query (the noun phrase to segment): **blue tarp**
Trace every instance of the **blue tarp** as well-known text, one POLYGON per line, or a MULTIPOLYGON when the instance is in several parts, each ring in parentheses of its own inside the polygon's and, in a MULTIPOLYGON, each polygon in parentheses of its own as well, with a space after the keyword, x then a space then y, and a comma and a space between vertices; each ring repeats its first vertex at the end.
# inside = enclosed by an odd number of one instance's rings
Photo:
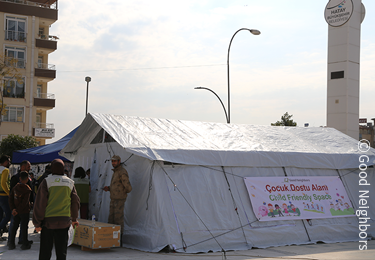
POLYGON ((44 163, 49 163, 55 159, 60 159, 64 161, 70 162, 71 161, 59 155, 60 150, 63 149, 70 140, 78 128, 78 126, 68 134, 59 140, 53 143, 45 145, 17 151, 13 152, 12 163, 15 164, 20 164, 24 160, 28 160, 31 164, 44 163))

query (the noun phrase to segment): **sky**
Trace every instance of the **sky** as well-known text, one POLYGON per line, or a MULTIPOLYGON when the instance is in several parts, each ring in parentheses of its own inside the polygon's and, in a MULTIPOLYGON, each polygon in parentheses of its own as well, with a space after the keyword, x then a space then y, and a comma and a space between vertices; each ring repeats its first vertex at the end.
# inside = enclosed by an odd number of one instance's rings
MULTIPOLYGON (((198 86, 209 88, 216 92, 227 107, 228 88, 227 83, 227 57, 230 40, 237 30, 244 28, 260 30, 262 34, 255 36, 245 30, 239 31, 233 39, 229 55, 230 69, 231 123, 240 124, 269 125, 279 120, 286 111, 293 116, 299 127, 306 123, 317 127, 326 125, 328 25, 324 18, 324 10, 328 1, 272 0, 265 1, 253 0, 197 0, 181 1, 161 0, 157 1, 145 0, 64 0, 58 2, 58 20, 50 27, 50 35, 58 36, 57 50, 49 55, 48 63, 56 65, 56 79, 49 83, 47 92, 55 94, 56 108, 47 112, 47 122, 55 125, 55 137, 46 143, 51 143, 66 135, 84 120, 86 109, 86 76, 90 76, 88 103, 88 112, 142 117, 226 123, 224 111, 218 99, 210 91, 193 89, 198 86)), ((373 103, 375 93, 375 37, 373 26, 375 22, 375 1, 363 0, 366 10, 366 16, 362 24, 361 35, 360 118, 375 118, 373 103)))

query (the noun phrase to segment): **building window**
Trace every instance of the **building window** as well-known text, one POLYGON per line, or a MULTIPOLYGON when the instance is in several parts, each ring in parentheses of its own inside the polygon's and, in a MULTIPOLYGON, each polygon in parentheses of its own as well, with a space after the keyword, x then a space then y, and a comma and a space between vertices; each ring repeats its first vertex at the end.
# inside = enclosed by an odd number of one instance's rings
POLYGON ((39 37, 42 39, 46 39, 46 37, 44 33, 44 28, 39 28, 39 37))
POLYGON ((36 113, 36 127, 38 128, 42 128, 42 113, 38 112, 40 113, 36 113))
POLYGON ((43 68, 43 56, 38 56, 38 68, 43 68))
POLYGON ((39 84, 37 86, 37 98, 42 98, 42 86, 43 85, 39 84))
POLYGON ((6 113, 3 117, 3 121, 6 122, 23 122, 24 120, 24 107, 6 107, 6 113))
POLYGON ((13 17, 7 16, 6 19, 6 25, 5 40, 17 41, 22 42, 26 42, 26 18, 13 17))
POLYGON ((18 81, 15 79, 9 78, 5 78, 4 81, 3 97, 18 98, 24 98, 25 96, 25 78, 22 79, 22 81, 18 81))
POLYGON ((26 59, 25 61, 26 55, 26 48, 21 48, 9 46, 6 46, 5 49, 5 55, 8 59, 9 64, 13 63, 12 64, 13 66, 19 68, 25 68, 26 59))

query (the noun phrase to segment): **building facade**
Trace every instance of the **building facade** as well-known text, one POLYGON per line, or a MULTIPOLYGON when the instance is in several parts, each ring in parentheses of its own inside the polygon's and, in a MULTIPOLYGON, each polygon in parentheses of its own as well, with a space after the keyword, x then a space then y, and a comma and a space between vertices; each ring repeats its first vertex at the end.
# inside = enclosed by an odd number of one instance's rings
POLYGON ((10 134, 15 134, 23 136, 32 136, 36 138, 40 145, 44 145, 47 139, 53 138, 55 131, 53 123, 47 121, 47 111, 55 107, 55 96, 48 91, 48 83, 56 77, 56 73, 55 66, 48 63, 48 55, 57 49, 57 37, 49 35, 49 30, 52 24, 57 21, 58 15, 57 4, 57 0, 0 0, 0 43, 2 48, 2 55, 5 61, 11 57, 22 79, 22 83, 10 78, 2 78, 1 90, 3 95, 3 101, 6 106, 6 111, 2 118, 0 128, 0 141, 5 138, 10 134))

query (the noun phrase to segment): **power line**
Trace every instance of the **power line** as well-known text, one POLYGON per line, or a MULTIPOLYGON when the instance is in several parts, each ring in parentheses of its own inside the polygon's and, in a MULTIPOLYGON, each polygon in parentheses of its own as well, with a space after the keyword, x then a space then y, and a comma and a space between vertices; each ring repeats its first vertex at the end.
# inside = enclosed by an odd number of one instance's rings
POLYGON ((227 64, 210 64, 206 65, 194 65, 180 66, 176 66, 158 67, 140 68, 135 68, 111 69, 106 69, 96 70, 92 70, 76 71, 78 70, 72 71, 60 71, 58 70, 57 72, 85 72, 104 71, 117 71, 136 70, 148 70, 167 69, 172 69, 183 68, 202 67, 203 67, 222 66, 227 64))

